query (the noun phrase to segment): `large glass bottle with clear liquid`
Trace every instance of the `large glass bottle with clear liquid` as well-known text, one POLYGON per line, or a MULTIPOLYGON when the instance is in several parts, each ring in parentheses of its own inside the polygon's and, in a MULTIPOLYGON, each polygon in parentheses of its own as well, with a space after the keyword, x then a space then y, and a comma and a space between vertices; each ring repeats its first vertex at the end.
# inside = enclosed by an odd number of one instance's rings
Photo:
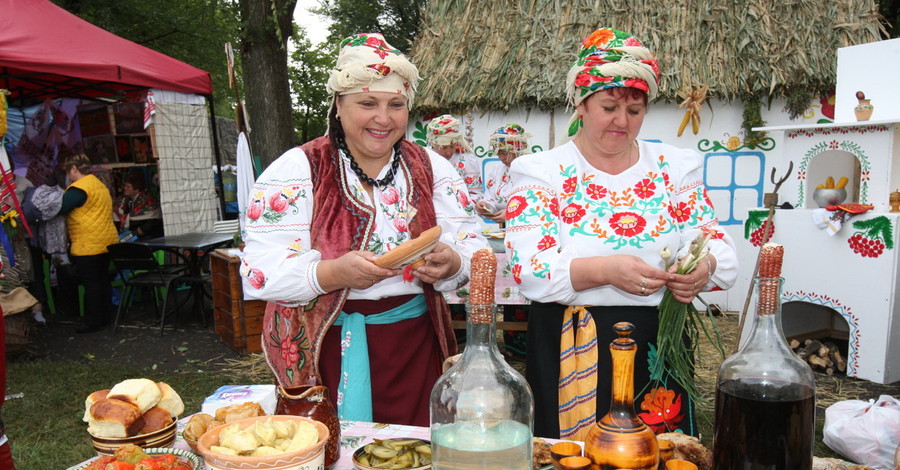
POLYGON ((715 409, 714 470, 752 469, 757 470, 811 470, 815 432, 815 376, 808 364, 794 354, 784 337, 781 325, 781 268, 784 247, 768 242, 761 251, 759 275, 755 281, 755 319, 749 335, 739 350, 723 362, 718 372, 715 409))
POLYGON ((432 452, 432 469, 437 470, 530 470, 532 466, 533 395, 523 376, 509 366, 498 350, 495 317, 496 306, 493 302, 493 281, 496 265, 493 253, 488 250, 479 250, 473 257, 470 301, 467 305, 467 331, 465 348, 458 362, 438 379, 431 393, 430 402, 432 452), (475 275, 482 258, 493 259, 494 271, 475 275), (480 289, 490 293, 489 303, 476 303, 480 289), (490 277, 489 286, 477 287, 476 281, 490 277))

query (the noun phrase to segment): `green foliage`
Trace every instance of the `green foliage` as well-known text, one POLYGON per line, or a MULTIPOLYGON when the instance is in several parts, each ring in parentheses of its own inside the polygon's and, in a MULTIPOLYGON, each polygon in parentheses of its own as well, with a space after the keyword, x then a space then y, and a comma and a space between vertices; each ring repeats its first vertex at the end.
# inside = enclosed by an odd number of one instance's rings
POLYGON ((361 33, 374 32, 381 33, 390 44, 406 54, 410 52, 411 44, 417 33, 420 21, 421 13, 427 0, 322 0, 321 8, 313 11, 327 16, 333 20, 329 30, 328 42, 332 45, 336 45, 343 39, 349 36, 361 33))
POLYGON ((753 131, 753 127, 760 127, 765 126, 765 122, 761 116, 761 108, 758 100, 751 97, 744 100, 743 122, 742 126, 744 131, 745 137, 744 141, 746 146, 754 147, 763 143, 767 139, 766 132, 753 131))
POLYGON ((229 99, 227 67, 224 52, 224 44, 230 41, 234 45, 238 45, 239 19, 236 1, 230 0, 155 0, 151 2, 140 0, 52 0, 57 5, 87 21, 112 33, 211 73, 217 114, 233 117, 232 105, 229 99))
POLYGON ((313 46, 302 29, 291 38, 294 47, 290 57, 289 68, 288 72, 293 103, 293 117, 294 127, 300 142, 306 142, 320 136, 324 135, 327 125, 327 115, 329 107, 329 95, 326 90, 326 84, 330 71, 334 66, 335 61, 334 56, 327 48, 331 46, 324 43, 317 47, 313 46))

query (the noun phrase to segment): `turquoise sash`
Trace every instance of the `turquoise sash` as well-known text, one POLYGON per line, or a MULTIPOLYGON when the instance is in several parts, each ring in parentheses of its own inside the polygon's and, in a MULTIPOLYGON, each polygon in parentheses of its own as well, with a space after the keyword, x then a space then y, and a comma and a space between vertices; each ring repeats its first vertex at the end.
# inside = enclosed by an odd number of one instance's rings
POLYGON ((341 372, 338 388, 338 414, 340 419, 371 422, 373 418, 370 368, 366 330, 366 324, 384 325, 419 317, 428 310, 424 295, 419 294, 406 303, 385 312, 366 316, 359 313, 348 313, 341 311, 333 325, 341 325, 341 347, 342 351, 341 372))

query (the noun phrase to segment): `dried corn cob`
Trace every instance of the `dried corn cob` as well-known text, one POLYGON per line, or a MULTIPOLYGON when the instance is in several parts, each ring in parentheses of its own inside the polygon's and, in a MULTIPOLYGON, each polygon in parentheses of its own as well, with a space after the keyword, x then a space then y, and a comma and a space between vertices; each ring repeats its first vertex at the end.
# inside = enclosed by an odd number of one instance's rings
POLYGON ((493 321, 494 293, 497 263, 493 251, 485 248, 474 252, 471 262, 469 306, 469 320, 474 323, 489 323, 493 321))
POLYGON ((759 273, 759 294, 757 310, 758 314, 763 315, 772 315, 778 312, 780 292, 779 287, 783 261, 784 251, 784 247, 778 243, 765 243, 760 252, 759 273))

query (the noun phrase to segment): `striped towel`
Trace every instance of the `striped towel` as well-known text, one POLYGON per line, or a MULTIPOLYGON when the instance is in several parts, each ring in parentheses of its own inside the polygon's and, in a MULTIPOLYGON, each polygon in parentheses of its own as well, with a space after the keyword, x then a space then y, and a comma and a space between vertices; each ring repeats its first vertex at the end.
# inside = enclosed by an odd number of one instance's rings
POLYGON ((564 313, 560 349, 559 398, 559 416, 560 438, 565 439, 584 441, 590 428, 596 423, 596 398, 598 357, 596 327, 591 314, 582 306, 569 306, 564 313))

